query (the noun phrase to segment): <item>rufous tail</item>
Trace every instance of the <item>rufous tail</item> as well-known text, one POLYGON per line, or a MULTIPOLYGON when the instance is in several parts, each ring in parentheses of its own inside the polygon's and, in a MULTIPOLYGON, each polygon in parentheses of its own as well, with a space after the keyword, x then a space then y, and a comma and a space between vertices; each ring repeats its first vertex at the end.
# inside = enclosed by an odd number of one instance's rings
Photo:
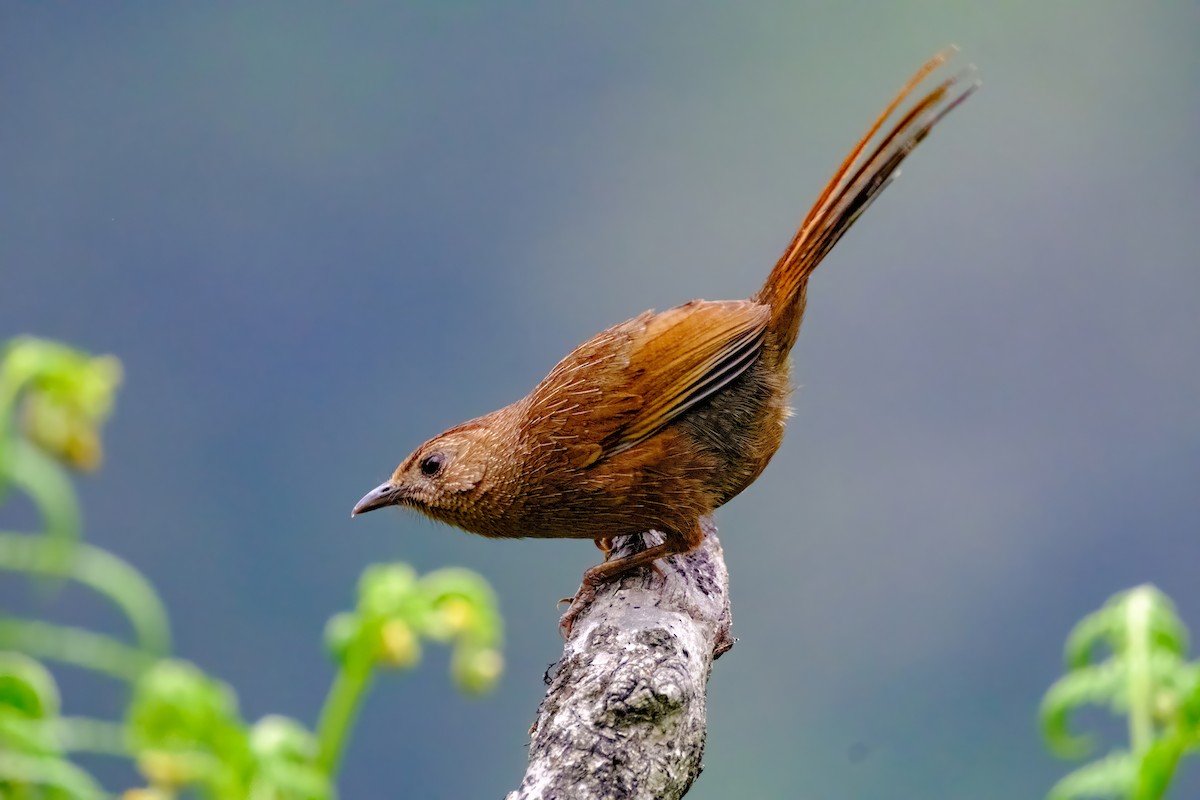
POLYGON ((973 67, 969 67, 946 78, 903 112, 869 154, 865 155, 868 146, 887 122, 926 80, 958 52, 952 47, 938 53, 908 81, 842 163, 819 197, 754 300, 771 306, 770 330, 778 353, 785 355, 795 342, 805 306, 808 278, 834 246, 872 202, 899 174, 899 165, 942 118, 961 103, 980 85, 973 67))

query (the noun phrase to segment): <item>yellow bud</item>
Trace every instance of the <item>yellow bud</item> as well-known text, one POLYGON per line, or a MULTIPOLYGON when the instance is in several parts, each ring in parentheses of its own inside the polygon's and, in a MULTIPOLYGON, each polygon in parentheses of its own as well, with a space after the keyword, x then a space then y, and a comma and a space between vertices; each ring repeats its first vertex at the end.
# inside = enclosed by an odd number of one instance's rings
POLYGON ((1179 703, 1180 699, 1177 694, 1178 693, 1164 689, 1158 691, 1154 698, 1153 711, 1155 719, 1161 723, 1165 724, 1173 720, 1179 709, 1179 703))
POLYGON ((459 649, 452 658, 452 674, 461 688, 469 692, 478 694, 490 690, 499 679, 503 671, 504 664, 502 655, 496 650, 488 648, 477 650, 459 649))
POLYGON ((137 758, 138 769, 154 787, 164 787, 168 788, 181 786, 195 777, 195 771, 187 760, 169 752, 158 750, 152 750, 141 753, 137 758))
POLYGON ((73 427, 64 443, 63 456, 67 464, 73 468, 83 471, 94 471, 100 466, 102 458, 102 451, 99 437, 95 429, 81 423, 73 427))
POLYGON ((467 629, 473 620, 474 610, 468 601, 460 597, 451 597, 440 604, 438 608, 444 622, 449 632, 456 633, 467 629))
POLYGON ((396 668, 407 668, 416 664, 421 654, 420 644, 416 635, 408 624, 404 620, 396 619, 384 623, 380 630, 380 650, 378 656, 381 665, 396 668))
POLYGON ((95 423, 71 408, 57 403, 45 396, 29 397, 24 410, 23 427, 26 434, 38 447, 67 466, 82 471, 92 471, 99 467, 102 457, 102 450, 97 427, 95 423))
POLYGON ((121 796, 121 800, 168 800, 172 795, 153 788, 143 787, 126 790, 121 796))
POLYGON ((489 687, 497 681, 503 672, 504 664, 503 656, 496 650, 488 649, 480 652, 475 659, 475 670, 481 681, 489 686, 489 687))

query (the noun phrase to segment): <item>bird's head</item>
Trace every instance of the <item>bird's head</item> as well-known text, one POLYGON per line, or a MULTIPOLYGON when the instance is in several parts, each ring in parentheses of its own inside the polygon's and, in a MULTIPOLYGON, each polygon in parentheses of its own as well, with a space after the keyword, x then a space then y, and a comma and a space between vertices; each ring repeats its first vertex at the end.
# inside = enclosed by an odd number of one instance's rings
POLYGON ((466 528, 463 517, 471 510, 494 458, 494 446, 491 428, 482 420, 476 420, 453 428, 422 444, 396 468, 389 480, 367 493, 353 508, 352 517, 386 506, 403 506, 412 508, 440 520, 466 528))

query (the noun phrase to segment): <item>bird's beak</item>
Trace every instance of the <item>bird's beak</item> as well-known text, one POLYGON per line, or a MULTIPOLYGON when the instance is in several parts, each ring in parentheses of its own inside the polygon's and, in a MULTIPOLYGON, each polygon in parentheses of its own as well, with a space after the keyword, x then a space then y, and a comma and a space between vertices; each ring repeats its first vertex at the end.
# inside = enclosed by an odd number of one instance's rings
POLYGON ((397 503, 397 488, 389 482, 377 487, 361 498, 352 510, 351 517, 397 503))

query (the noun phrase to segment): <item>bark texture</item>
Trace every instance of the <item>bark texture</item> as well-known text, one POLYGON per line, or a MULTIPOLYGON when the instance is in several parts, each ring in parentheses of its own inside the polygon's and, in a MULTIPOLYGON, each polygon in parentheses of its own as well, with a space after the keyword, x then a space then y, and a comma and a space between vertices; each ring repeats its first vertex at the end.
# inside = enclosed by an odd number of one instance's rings
MULTIPOLYGON (((713 661, 732 646, 728 575, 713 521, 704 519, 705 541, 695 552, 658 561, 661 570, 641 569, 602 589, 593 603, 577 620, 531 730, 529 767, 519 788, 508 794, 506 800, 642 800, 683 797, 700 772, 706 733, 706 686, 713 661)), ((614 555, 628 554, 644 545, 638 536, 619 541, 614 555)))

